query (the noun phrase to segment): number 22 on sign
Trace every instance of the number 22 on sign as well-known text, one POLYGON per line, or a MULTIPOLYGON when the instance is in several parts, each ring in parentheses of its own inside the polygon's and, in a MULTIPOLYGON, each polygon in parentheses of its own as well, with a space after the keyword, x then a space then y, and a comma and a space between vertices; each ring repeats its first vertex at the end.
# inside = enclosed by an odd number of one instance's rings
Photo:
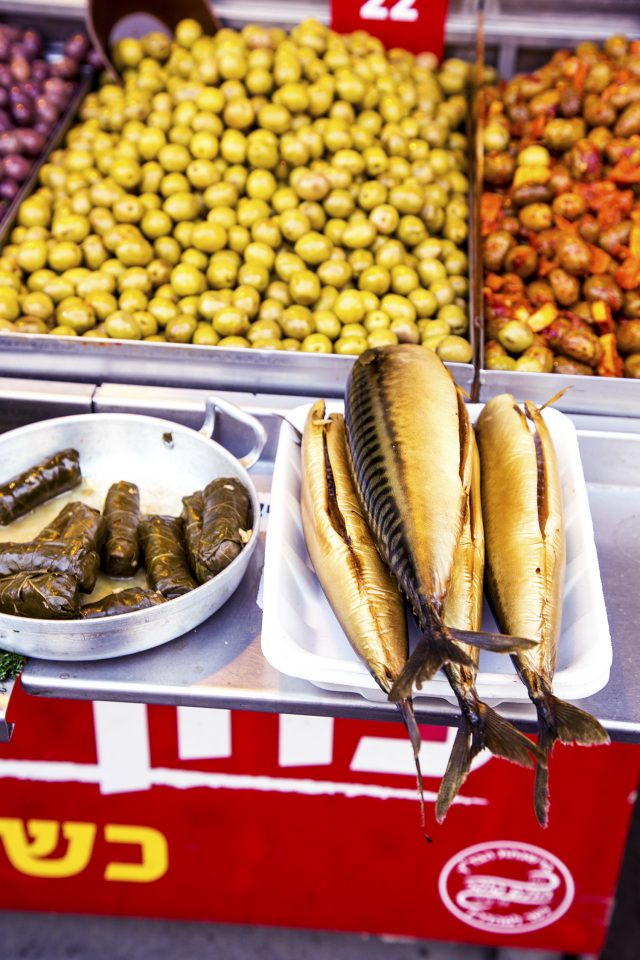
POLYGON ((441 58, 444 44, 444 30, 447 8, 447 0, 363 0, 332 0, 332 28, 341 33, 348 33, 358 30, 365 30, 380 39, 387 48, 400 47, 416 52, 431 51, 441 58))

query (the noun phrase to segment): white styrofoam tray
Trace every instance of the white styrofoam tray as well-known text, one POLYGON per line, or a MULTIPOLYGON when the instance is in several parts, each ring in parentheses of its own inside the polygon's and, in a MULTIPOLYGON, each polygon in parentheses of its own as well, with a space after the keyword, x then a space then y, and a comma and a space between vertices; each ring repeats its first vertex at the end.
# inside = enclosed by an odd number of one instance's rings
MULTIPOLYGON (((262 645, 265 658, 284 674, 309 681, 322 689, 356 692, 371 700, 385 700, 385 695, 349 643, 333 613, 316 576, 305 545, 300 512, 301 453, 299 437, 286 421, 281 428, 274 469, 265 558, 262 645)), ((543 411, 557 453, 561 479, 566 531, 567 562, 562 627, 554 685, 556 695, 574 700, 590 696, 606 685, 613 655, 586 488, 575 428, 570 419, 553 408, 543 411)), ((516 675, 509 656, 482 652, 477 687, 479 696, 494 703, 527 700, 526 689, 516 675)), ((439 697, 455 703, 455 698, 444 675, 440 673, 414 694, 419 698, 439 697)), ((310 406, 306 404, 287 413, 289 422, 302 432, 310 406)), ((485 599, 483 629, 493 631, 498 629, 485 599)), ((411 650, 420 636, 409 613, 408 619, 411 650)), ((483 406, 472 403, 467 407, 474 424, 483 406)), ((328 412, 343 412, 342 402, 327 402, 328 412)))

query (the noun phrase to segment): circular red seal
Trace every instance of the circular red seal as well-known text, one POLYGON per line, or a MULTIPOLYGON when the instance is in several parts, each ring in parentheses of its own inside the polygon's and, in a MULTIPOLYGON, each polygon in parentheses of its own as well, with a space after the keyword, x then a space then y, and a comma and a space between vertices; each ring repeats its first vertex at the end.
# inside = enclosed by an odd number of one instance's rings
POLYGON ((440 874, 439 891, 442 900, 451 913, 466 924, 483 931, 508 934, 527 933, 550 925, 567 912, 574 898, 575 888, 573 877, 563 862, 544 849, 518 841, 494 841, 475 845, 462 850, 448 861, 440 874))

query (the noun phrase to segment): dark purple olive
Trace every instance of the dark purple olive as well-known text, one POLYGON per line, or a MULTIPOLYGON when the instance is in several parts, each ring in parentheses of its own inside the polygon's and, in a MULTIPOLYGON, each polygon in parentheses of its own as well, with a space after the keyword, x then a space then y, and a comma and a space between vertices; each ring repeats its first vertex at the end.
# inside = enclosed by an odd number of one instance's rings
POLYGON ((4 167, 5 175, 21 184, 26 179, 30 171, 32 165, 32 161, 16 154, 10 154, 4 157, 4 167))
POLYGON ((18 102, 24 99, 24 92, 21 84, 17 83, 14 81, 9 89, 9 98, 10 102, 18 102))
POLYGON ((86 57, 89 47, 89 42, 87 36, 81 33, 77 33, 70 37, 65 43, 63 49, 64 54, 76 61, 81 62, 86 57))
POLYGON ((44 81, 43 88, 43 92, 46 97, 53 96, 62 96, 67 94, 68 90, 68 85, 66 81, 60 77, 54 76, 50 76, 44 81))
POLYGON ((46 80, 50 73, 49 65, 44 60, 33 60, 31 67, 32 81, 41 83, 46 80))
POLYGON ((24 100, 15 102, 11 104, 10 111, 11 115, 18 126, 31 126, 35 120, 35 110, 33 101, 25 96, 24 100))
POLYGON ((28 81, 22 85, 22 89, 24 93, 34 100, 43 93, 42 87, 41 83, 30 81, 28 81))
POLYGON ((19 189, 18 183, 5 175, 0 181, 0 198, 10 201, 15 197, 19 189))
POLYGON ((28 156, 37 156, 43 150, 45 142, 44 136, 33 129, 25 128, 18 131, 22 152, 28 156))
POLYGON ((0 157, 19 152, 20 148, 20 139, 16 130, 9 130, 4 132, 0 133, 0 157))
POLYGON ((9 92, 6 87, 0 87, 0 109, 6 107, 9 102, 9 92))
POLYGON ((48 123, 55 123, 59 115, 59 110, 51 101, 44 96, 37 98, 35 105, 35 112, 39 120, 42 120, 48 123))
POLYGON ((52 130, 54 125, 43 121, 38 121, 33 127, 32 129, 39 134, 46 140, 49 136, 52 130))
POLYGON ((15 83, 14 78, 8 65, 4 63, 0 63, 0 86, 9 88, 15 83))
POLYGON ((43 46, 40 34, 34 30, 27 30, 23 33, 22 42, 26 58, 32 61, 41 55, 43 46))
POLYGON ((25 58, 24 56, 14 56, 11 60, 9 66, 14 78, 18 81, 24 83, 29 79, 31 71, 29 62, 25 58))
POLYGON ((4 37, 11 43, 17 42, 20 39, 22 32, 20 28, 6 24, 3 24, 1 28, 1 32, 4 37))
POLYGON ((0 35, 0 60, 4 63, 8 60, 10 55, 11 43, 9 39, 5 35, 0 35))
POLYGON ((92 48, 89 53, 87 59, 88 63, 96 70, 101 70, 105 68, 105 62, 101 55, 97 50, 92 48))
POLYGON ((77 61, 67 56, 63 56, 59 60, 52 64, 52 75, 67 79, 71 79, 76 77, 79 71, 79 65, 77 61))
POLYGON ((3 109, 0 109, 0 133, 7 131, 14 128, 14 124, 7 111, 3 109))

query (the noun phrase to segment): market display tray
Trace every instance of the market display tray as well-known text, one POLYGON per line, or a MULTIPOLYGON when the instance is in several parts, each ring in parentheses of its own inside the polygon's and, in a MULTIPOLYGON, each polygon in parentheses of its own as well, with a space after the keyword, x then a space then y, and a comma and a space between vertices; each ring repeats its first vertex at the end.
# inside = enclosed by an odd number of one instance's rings
MULTIPOLYGON (((371 700, 386 699, 367 669, 350 646, 322 590, 306 550, 300 515, 301 460, 298 430, 302 430, 310 405, 303 405, 291 411, 281 431, 275 462, 265 561, 262 651, 269 663, 287 675, 306 680, 326 690, 356 692, 371 700)), ((612 658, 612 646, 576 429, 568 417, 551 408, 543 412, 558 454, 564 506, 567 547, 567 565, 563 611, 563 626, 553 690, 563 698, 578 700, 592 695, 607 684, 612 658)), ((517 677, 508 657, 482 652, 477 687, 480 697, 495 703, 527 700, 526 690, 517 677)), ((438 675, 415 694, 417 698, 439 697, 452 701, 454 696, 443 674, 438 675)), ((495 622, 485 601, 483 630, 496 630, 495 622)), ((472 403, 468 409, 474 423, 483 405, 472 403)), ((412 647, 420 634, 411 623, 410 640, 412 647)), ((327 410, 342 412, 343 403, 330 403, 327 410)))

